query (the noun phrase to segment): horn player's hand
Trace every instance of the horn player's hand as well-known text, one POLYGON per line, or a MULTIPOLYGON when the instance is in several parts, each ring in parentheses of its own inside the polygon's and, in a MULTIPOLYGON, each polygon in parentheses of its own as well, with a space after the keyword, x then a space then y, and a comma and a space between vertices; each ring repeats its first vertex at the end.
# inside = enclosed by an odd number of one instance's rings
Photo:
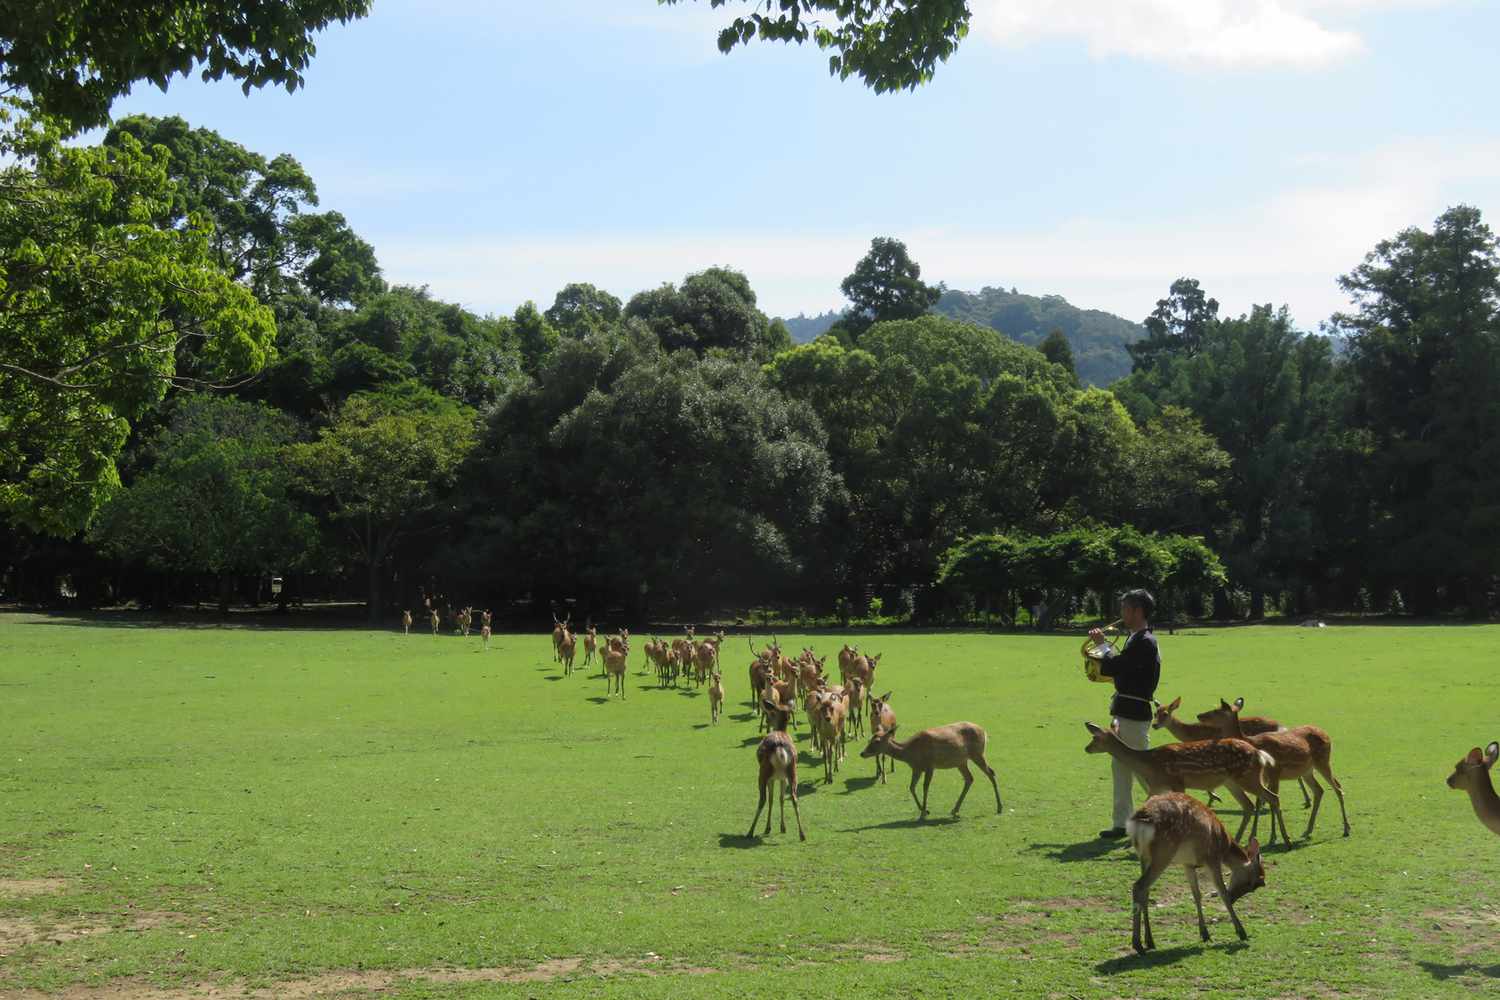
POLYGON ((1099 628, 1092 628, 1088 634, 1090 639, 1091 639, 1097 643, 1104 641, 1105 637, 1103 630, 1099 628))

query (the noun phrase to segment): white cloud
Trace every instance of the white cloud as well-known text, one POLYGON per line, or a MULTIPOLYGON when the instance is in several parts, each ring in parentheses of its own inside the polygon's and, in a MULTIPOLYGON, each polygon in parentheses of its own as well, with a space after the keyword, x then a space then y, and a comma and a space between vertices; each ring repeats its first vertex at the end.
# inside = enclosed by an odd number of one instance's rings
POLYGON ((484 311, 508 312, 529 297, 545 308, 556 291, 569 281, 590 281, 623 297, 714 265, 731 266, 746 272, 766 312, 785 316, 843 306, 838 284, 867 249, 871 236, 885 233, 905 240, 926 280, 969 291, 996 284, 1034 294, 1060 293, 1076 305, 1140 319, 1178 276, 1196 276, 1232 315, 1259 303, 1288 304, 1303 327, 1311 328, 1348 303, 1335 282, 1381 240, 1410 225, 1428 227, 1443 209, 1461 200, 1500 213, 1500 183, 1490 166, 1500 158, 1500 141, 1469 143, 1436 138, 1388 146, 1358 154, 1295 158, 1287 167, 1301 182, 1213 215, 1163 214, 1150 223, 1099 216, 1056 219, 1046 227, 1023 231, 940 228, 901 231, 875 221, 857 231, 597 234, 525 236, 459 243, 438 232, 416 236, 376 233, 373 241, 390 280, 430 285, 435 295, 484 311))
POLYGON ((977 0, 974 6, 974 28, 979 36, 1001 44, 1020 45, 1050 37, 1081 39, 1095 56, 1119 55, 1186 66, 1236 69, 1265 67, 1318 68, 1347 58, 1363 50, 1362 38, 1353 30, 1329 22, 1339 16, 1391 7, 1428 5, 1440 0, 1066 0, 977 0))

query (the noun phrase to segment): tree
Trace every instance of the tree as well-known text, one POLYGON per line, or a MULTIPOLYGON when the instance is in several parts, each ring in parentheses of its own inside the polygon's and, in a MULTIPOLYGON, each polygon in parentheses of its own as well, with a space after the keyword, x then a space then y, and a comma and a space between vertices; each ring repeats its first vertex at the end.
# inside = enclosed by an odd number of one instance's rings
POLYGON ((378 623, 382 611, 381 580, 386 562, 400 538, 432 525, 442 491, 451 483, 475 442, 475 423, 472 411, 419 387, 411 391, 353 395, 342 404, 330 426, 320 431, 318 440, 293 446, 289 457, 304 491, 321 503, 331 523, 340 526, 367 572, 369 621, 378 623))
POLYGON ((54 127, 5 116, 10 126, 0 133, 0 156, 13 159, 0 173, 0 513, 36 529, 67 535, 84 527, 119 482, 116 463, 132 422, 157 405, 171 385, 193 386, 239 379, 260 369, 273 355, 273 314, 218 267, 211 228, 200 216, 173 227, 159 224, 174 195, 164 151, 146 150, 128 135, 112 146, 67 147, 54 127))
POLYGON ((6 90, 26 92, 44 114, 59 117, 77 130, 105 124, 111 104, 137 81, 146 80, 165 90, 171 78, 201 65, 204 80, 229 77, 242 81, 244 92, 268 84, 284 85, 290 92, 303 83, 302 74, 316 51, 311 35, 336 21, 343 23, 368 14, 370 0, 292 0, 282 3, 165 0, 0 0, 0 81, 6 90))
POLYGON ((745 275, 728 268, 710 268, 686 277, 679 288, 670 284, 636 294, 625 307, 624 317, 643 321, 656 335, 665 350, 689 349, 701 355, 717 348, 765 362, 777 351, 792 346, 784 324, 774 324, 757 308, 757 298, 745 275))
POLYGON ((226 612, 232 573, 276 573, 303 566, 316 544, 316 522, 290 502, 291 478, 285 460, 286 448, 299 437, 297 422, 264 406, 216 396, 188 396, 150 445, 153 466, 103 507, 89 537, 106 552, 162 570, 210 574, 220 580, 220 613, 226 612))
POLYGON ((917 318, 925 314, 941 298, 942 288, 924 284, 920 279, 921 267, 911 259, 903 242, 890 238, 875 238, 868 253, 857 263, 853 272, 839 286, 852 304, 842 323, 856 340, 873 323, 917 318))
POLYGON ((1132 359, 1132 371, 1151 368, 1162 355, 1193 357, 1200 350, 1209 331, 1217 319, 1219 302, 1205 295, 1196 279, 1179 278, 1171 285, 1168 297, 1158 301, 1152 314, 1143 321, 1148 336, 1141 340, 1125 346, 1132 359))
MULTIPOLYGON (((834 52, 829 58, 830 73, 843 80, 855 74, 878 93, 913 88, 932 79, 937 63, 948 58, 968 32, 970 11, 967 0, 782 0, 750 0, 753 12, 737 18, 719 33, 718 46, 725 54, 759 36, 763 40, 802 43, 812 39, 820 49, 834 52)), ((709 0, 713 8, 727 6, 731 0, 709 0)), ((669 5, 684 0, 658 0, 669 5)))
POLYGON ((552 306, 544 314, 547 321, 564 336, 580 337, 606 330, 622 317, 622 302, 613 295, 586 283, 570 283, 557 293, 552 306))
POLYGON ((1078 378, 1072 349, 1067 337, 1060 329, 1053 329, 1039 346, 1039 350, 1049 361, 1063 368, 1070 376, 1074 385, 1078 385, 1078 378))
POLYGON ((1437 610, 1439 588, 1448 590, 1448 605, 1466 604, 1473 614, 1483 613, 1500 555, 1500 409, 1493 387, 1500 382, 1500 258, 1494 236, 1476 208, 1460 205, 1443 212, 1429 232, 1412 227, 1381 243, 1340 283, 1355 301, 1355 311, 1335 316, 1335 325, 1348 335, 1350 365, 1354 378, 1354 419, 1373 438, 1371 481, 1376 487, 1376 544, 1382 570, 1399 583, 1411 604, 1422 614, 1437 610))

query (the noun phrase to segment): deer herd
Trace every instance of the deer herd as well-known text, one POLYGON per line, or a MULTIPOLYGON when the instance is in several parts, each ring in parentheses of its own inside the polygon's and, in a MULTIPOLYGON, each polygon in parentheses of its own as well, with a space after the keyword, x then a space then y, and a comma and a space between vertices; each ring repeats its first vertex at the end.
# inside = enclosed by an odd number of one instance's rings
MULTIPOLYGON (((1198 876, 1205 868, 1240 940, 1248 938, 1233 903, 1266 883, 1257 831, 1263 807, 1269 814, 1269 843, 1291 842, 1281 802, 1282 781, 1296 780, 1309 816, 1303 838, 1312 837, 1327 784, 1338 799, 1344 836, 1351 835, 1343 790, 1331 767, 1332 742, 1327 732, 1315 725, 1287 727, 1270 718, 1243 715, 1243 697, 1197 714, 1195 722, 1178 718, 1181 697, 1156 708, 1152 729, 1168 731, 1177 741, 1143 750, 1127 746, 1116 729, 1085 722, 1090 737, 1085 753, 1111 755, 1131 770, 1150 796, 1127 822, 1127 835, 1142 867, 1132 887, 1132 946, 1140 953, 1155 947, 1150 924, 1149 890, 1169 866, 1183 866, 1195 903, 1201 940, 1209 940, 1198 876), (1184 793, 1191 789, 1207 793, 1211 804, 1222 786, 1240 806, 1241 822, 1233 837, 1210 807, 1184 793)), ((998 814, 1004 811, 996 773, 985 758, 988 736, 982 727, 966 720, 923 730, 901 742, 891 692, 875 695, 880 658, 845 643, 836 655, 838 683, 824 672, 828 659, 807 646, 792 657, 774 636, 767 646, 750 645, 749 689, 761 737, 756 746, 758 803, 747 836, 754 838, 762 811, 766 817, 763 835, 770 835, 773 807, 780 805, 780 832, 786 833, 786 802, 790 799, 800 840, 807 840, 798 797, 798 748, 793 732, 800 711, 814 755, 821 758, 824 782, 832 784, 845 759, 848 738, 868 736, 860 757, 875 761, 875 781, 886 782, 886 757, 911 767, 909 790, 921 821, 928 816, 928 792, 935 770, 957 769, 965 782, 950 815, 957 817, 973 783, 971 764, 991 782, 998 814)), ((725 631, 700 638, 689 625, 680 638, 645 641, 643 672, 653 671, 660 687, 708 687, 710 724, 719 724, 726 699, 721 662, 725 631)), ((1476 747, 1457 763, 1447 785, 1467 793, 1477 818, 1490 830, 1500 835, 1500 801, 1489 774, 1500 755, 1500 742, 1492 742, 1482 751, 1476 747)), ((582 634, 586 668, 598 659, 610 693, 624 699, 630 630, 601 637, 591 622, 582 634)), ((572 674, 577 640, 569 619, 553 620, 553 660, 572 674)), ((472 608, 450 614, 456 631, 468 635, 472 608)), ((486 610, 480 635, 488 646, 491 615, 486 610)), ((429 614, 434 635, 439 632, 439 613, 429 614)), ((401 622, 408 634, 413 621, 408 611, 401 622)))

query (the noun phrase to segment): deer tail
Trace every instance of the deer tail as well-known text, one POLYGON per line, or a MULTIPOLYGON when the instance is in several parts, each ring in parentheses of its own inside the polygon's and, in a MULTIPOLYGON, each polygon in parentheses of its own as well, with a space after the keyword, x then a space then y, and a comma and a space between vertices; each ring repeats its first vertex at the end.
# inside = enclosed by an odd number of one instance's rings
POLYGON ((1152 821, 1138 813, 1127 820, 1126 826, 1127 834, 1137 855, 1144 860, 1149 857, 1151 845, 1156 833, 1156 827, 1152 821))
POLYGON ((1257 755, 1262 766, 1268 768, 1275 767, 1276 763, 1274 759, 1269 753, 1264 750, 1258 750, 1257 755))

